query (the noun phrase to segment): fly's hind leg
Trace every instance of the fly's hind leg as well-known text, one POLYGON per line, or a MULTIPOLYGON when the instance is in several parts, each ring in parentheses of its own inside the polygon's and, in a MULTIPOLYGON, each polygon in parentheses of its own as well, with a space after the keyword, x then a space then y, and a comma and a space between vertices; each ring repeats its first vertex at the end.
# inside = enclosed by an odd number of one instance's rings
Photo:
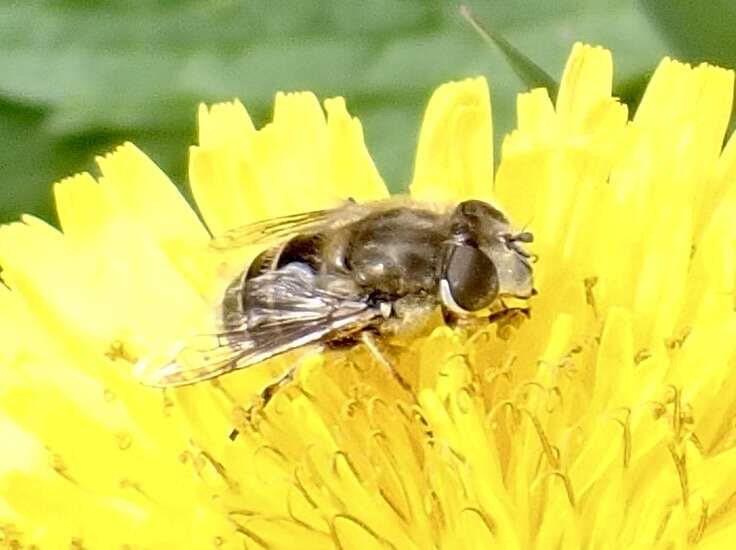
POLYGON ((361 340, 371 354, 393 377, 402 388, 413 395, 413 391, 411 386, 381 350, 373 333, 369 331, 365 330, 360 335, 361 340))
MULTIPOLYGON (((256 417, 262 414, 264 409, 271 400, 278 392, 282 388, 293 380, 299 365, 298 363, 286 370, 286 373, 264 388, 260 393, 255 403, 246 409, 246 417, 248 424, 253 424, 256 417)), ((240 431, 235 427, 229 435, 229 439, 234 442, 240 431)))

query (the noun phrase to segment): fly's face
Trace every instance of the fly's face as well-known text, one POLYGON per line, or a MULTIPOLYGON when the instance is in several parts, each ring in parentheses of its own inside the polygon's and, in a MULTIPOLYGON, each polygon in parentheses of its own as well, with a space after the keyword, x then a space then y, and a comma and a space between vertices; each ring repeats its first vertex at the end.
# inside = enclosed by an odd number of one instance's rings
POLYGON ((532 234, 527 232, 515 233, 504 215, 490 204, 474 199, 459 204, 450 216, 450 237, 444 244, 444 249, 439 287, 440 299, 447 308, 460 315, 466 315, 486 308, 499 297, 529 298, 533 293, 533 281, 530 255, 522 245, 533 240, 532 234))

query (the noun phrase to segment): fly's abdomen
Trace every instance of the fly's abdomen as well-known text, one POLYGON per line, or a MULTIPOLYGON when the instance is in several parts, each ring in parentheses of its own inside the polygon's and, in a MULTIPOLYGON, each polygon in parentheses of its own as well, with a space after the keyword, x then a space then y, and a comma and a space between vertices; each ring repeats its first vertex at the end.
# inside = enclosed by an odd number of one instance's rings
POLYGON ((279 251, 278 256, 272 269, 278 269, 290 263, 297 262, 305 264, 312 268, 316 272, 320 271, 322 263, 322 250, 324 243, 324 236, 321 234, 306 234, 304 235, 297 235, 293 237, 282 246, 279 251))
POLYGON ((245 316, 244 289, 247 278, 248 270, 246 270, 229 284, 224 294, 220 308, 220 313, 221 323, 225 331, 230 331, 241 330, 245 328, 245 316))
MULTIPOLYGON (((248 323, 248 318, 253 316, 253 309, 264 304, 254 304, 252 299, 248 299, 249 294, 248 290, 249 282, 260 276, 272 271, 277 270, 291 263, 299 263, 317 273, 321 265, 321 250, 323 238, 319 233, 311 235, 297 235, 281 245, 263 251, 253 259, 246 270, 229 285, 224 294, 221 309, 221 316, 223 327, 228 330, 244 329, 248 323)), ((279 301, 283 301, 283 296, 259 296, 261 303, 265 298, 270 308, 279 301)), ((252 318, 249 323, 254 323, 252 318)))

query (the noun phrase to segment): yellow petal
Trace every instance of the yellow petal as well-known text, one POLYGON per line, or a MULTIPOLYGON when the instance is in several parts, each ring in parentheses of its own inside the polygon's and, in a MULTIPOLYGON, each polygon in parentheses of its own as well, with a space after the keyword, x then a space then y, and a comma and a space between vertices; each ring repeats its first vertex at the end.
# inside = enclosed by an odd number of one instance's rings
POLYGON ((420 200, 454 202, 471 198, 488 200, 491 196, 493 185, 493 147, 490 97, 487 82, 482 77, 442 85, 433 94, 427 107, 420 133, 415 162, 414 176, 410 188, 413 197, 420 200))
POLYGON ((572 132, 579 132, 586 128, 590 116, 598 109, 600 104, 610 99, 613 76, 613 64, 611 55, 609 51, 599 47, 592 47, 576 42, 568 60, 561 80, 556 103, 556 110, 566 128, 572 132))
POLYGON ((266 218, 335 206, 345 199, 372 200, 386 196, 386 190, 363 142, 362 130, 358 121, 350 118, 340 97, 326 102, 327 120, 314 94, 306 93, 276 94, 273 121, 257 131, 253 130, 250 120, 240 103, 216 105, 209 111, 204 107, 200 107, 200 144, 190 149, 190 176, 193 194, 211 232, 216 235, 233 228, 266 218))
POLYGON ((388 197, 388 191, 381 178, 364 144, 362 126, 359 120, 349 115, 343 98, 334 98, 325 101, 325 107, 330 138, 330 153, 331 175, 332 184, 337 193, 348 184, 355 190, 355 194, 351 197, 359 202, 377 200, 388 197))
MULTIPOLYGON (((0 461, 0 541, 10 547, 287 548, 377 547, 414 548, 727 548, 736 524, 732 479, 736 473, 736 312, 736 246, 735 141, 720 149, 731 106, 733 73, 706 66, 694 68, 667 60, 660 65, 634 121, 610 94, 612 63, 607 51, 576 44, 568 63, 556 107, 542 89, 519 97, 519 126, 506 140, 493 194, 514 222, 535 231, 535 288, 529 317, 508 315, 479 330, 434 326, 405 345, 381 341, 381 349, 405 383, 360 345, 328 350, 303 349, 197 386, 162 391, 139 386, 130 372, 138 354, 217 322, 211 302, 224 260, 206 249, 207 236, 171 185, 143 155, 129 145, 103 161, 101 182, 83 174, 57 184, 56 192, 63 233, 33 218, 0 228, 0 374, 0 432, 9 447, 0 461), (258 407, 260 391, 292 367, 299 369, 264 408, 258 407)), ((278 95, 273 122, 256 132, 243 106, 235 102, 200 112, 200 144, 192 150, 192 185, 208 226, 215 232, 261 217, 320 206, 348 197, 368 201, 386 193, 363 142, 361 127, 338 98, 325 102, 326 116, 312 93, 278 95)), ((430 201, 491 198, 490 104, 483 79, 443 85, 431 100, 420 141, 413 193, 430 201)))
POLYGON ((134 145, 127 143, 112 153, 96 159, 102 173, 101 183, 109 201, 114 204, 130 218, 140 221, 148 232, 162 243, 181 240, 199 242, 206 238, 206 234, 195 214, 175 187, 160 169, 134 145))
POLYGON ((247 195, 248 168, 244 157, 256 133, 245 107, 240 102, 216 104, 209 108, 200 104, 198 113, 199 133, 199 145, 190 148, 189 175, 192 194, 203 217, 211 233, 218 234, 229 228, 244 224, 250 218, 258 214, 251 211, 247 195))

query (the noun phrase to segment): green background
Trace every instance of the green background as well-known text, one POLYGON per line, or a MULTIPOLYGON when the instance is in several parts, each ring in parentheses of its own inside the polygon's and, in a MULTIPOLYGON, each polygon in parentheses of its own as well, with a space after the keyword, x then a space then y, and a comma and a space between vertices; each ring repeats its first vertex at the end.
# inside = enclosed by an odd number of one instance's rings
MULTIPOLYGON (((275 91, 310 89, 322 97, 344 95, 350 110, 362 119, 369 147, 391 189, 402 190, 410 176, 421 113, 433 88, 445 81, 484 73, 491 83, 497 140, 514 125, 515 95, 526 87, 499 50, 487 46, 461 17, 455 2, 423 0, 336 0, 302 1, 265 0, 87 1, 79 0, 1 1, 0 7, 0 220, 9 221, 28 211, 55 223, 50 192, 52 182, 80 170, 94 170, 93 157, 128 139, 139 145, 185 190, 187 148, 194 140, 196 104, 241 97, 259 125, 268 120, 275 91)), ((635 106, 647 77, 661 57, 668 54, 693 62, 708 60, 730 67, 736 67, 736 1, 720 0, 706 2, 638 0, 468 1, 478 19, 523 52, 554 78, 558 78, 572 44, 577 40, 603 45, 614 51, 617 95, 635 106)))

